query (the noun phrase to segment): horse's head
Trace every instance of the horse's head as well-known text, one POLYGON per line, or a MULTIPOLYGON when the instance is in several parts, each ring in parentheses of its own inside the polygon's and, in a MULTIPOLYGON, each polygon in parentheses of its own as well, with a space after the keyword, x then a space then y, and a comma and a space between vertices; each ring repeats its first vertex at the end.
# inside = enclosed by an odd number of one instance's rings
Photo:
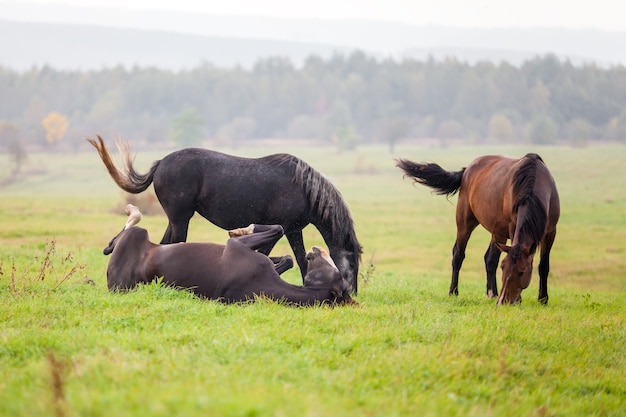
POLYGON ((104 255, 108 255, 112 253, 119 238, 126 230, 136 225, 140 221, 142 217, 141 213, 137 207, 131 204, 127 204, 125 208, 125 212, 128 216, 127 222, 122 230, 116 236, 112 238, 108 245, 103 250, 104 255))
POLYGON ((521 292, 528 287, 531 281, 533 268, 534 251, 532 251, 527 247, 518 244, 512 247, 504 245, 497 245, 501 250, 507 253, 506 257, 502 260, 502 286, 500 295, 497 304, 512 304, 521 302, 521 292))
POLYGON ((306 259, 308 263, 307 273, 304 279, 304 286, 311 288, 330 288, 332 293, 338 304, 351 304, 356 303, 350 296, 351 287, 343 278, 341 273, 328 253, 322 248, 314 246, 306 255, 306 259))
POLYGON ((349 287, 350 292, 356 294, 357 292, 357 281, 361 252, 361 247, 352 249, 348 249, 349 245, 339 246, 329 245, 330 255, 331 260, 339 270, 344 280, 349 287))

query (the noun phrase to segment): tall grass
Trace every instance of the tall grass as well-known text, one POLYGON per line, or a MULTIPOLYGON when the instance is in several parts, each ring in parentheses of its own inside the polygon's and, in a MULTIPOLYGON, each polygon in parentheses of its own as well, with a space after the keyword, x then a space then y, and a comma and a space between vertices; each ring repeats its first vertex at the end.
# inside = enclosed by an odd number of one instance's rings
MULTIPOLYGON (((29 177, 0 191, 0 416, 201 415, 247 416, 321 415, 430 415, 523 416, 621 415, 626 391, 624 348, 626 344, 625 268, 626 238, 626 172, 623 147, 611 146, 584 149, 554 148, 469 148, 449 149, 403 146, 392 156, 385 148, 365 148, 342 154, 322 149, 291 149, 336 182, 350 206, 364 250, 358 307, 295 309, 268 301, 230 306, 199 299, 190 294, 153 283, 123 295, 106 291, 106 259, 101 250, 126 222, 118 208, 123 197, 103 169, 95 153, 30 157, 48 173, 36 179, 29 177), (449 170, 459 169, 480 153, 520 154, 538 150, 553 172, 561 194, 562 216, 553 252, 549 306, 538 304, 536 274, 520 305, 499 309, 486 297, 483 258, 490 237, 481 229, 472 236, 461 276, 459 297, 447 297, 454 230, 454 199, 447 200, 405 180, 393 165, 393 156, 437 162, 449 170)), ((225 241, 226 233, 200 218, 192 219, 190 241, 225 241)), ((148 229, 153 241, 159 241, 167 223, 163 216, 145 216, 140 225, 148 229)), ((138 153, 137 164, 142 170, 164 153, 138 153)), ((305 245, 323 244, 314 228, 306 228, 305 245)), ((240 153, 250 156, 265 154, 268 149, 249 149, 240 153)), ((300 282, 298 270, 287 272, 286 280, 300 282)), ((283 240, 274 250, 279 254, 291 251, 283 240)))

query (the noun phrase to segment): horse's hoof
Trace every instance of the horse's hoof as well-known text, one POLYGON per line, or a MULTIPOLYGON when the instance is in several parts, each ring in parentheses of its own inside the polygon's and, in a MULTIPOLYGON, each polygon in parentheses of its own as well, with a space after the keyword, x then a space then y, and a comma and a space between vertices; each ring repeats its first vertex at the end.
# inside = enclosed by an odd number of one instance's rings
POLYGON ((235 237, 247 235, 252 234, 254 231, 254 224, 251 224, 245 228, 239 228, 231 230, 228 231, 229 237, 235 237))

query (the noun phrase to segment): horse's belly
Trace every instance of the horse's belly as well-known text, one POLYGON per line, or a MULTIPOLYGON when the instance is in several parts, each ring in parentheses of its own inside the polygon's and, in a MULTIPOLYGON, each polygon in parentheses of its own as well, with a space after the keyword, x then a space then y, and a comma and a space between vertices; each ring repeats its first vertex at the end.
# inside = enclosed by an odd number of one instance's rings
POLYGON ((509 225, 511 221, 510 216, 504 213, 500 207, 502 206, 502 200, 497 203, 493 203, 483 201, 479 204, 471 206, 474 215, 479 223, 488 231, 493 235, 505 238, 510 238, 509 233, 509 225))
POLYGON ((304 207, 294 207, 293 204, 281 206, 279 210, 263 201, 249 202, 251 201, 240 201, 230 204, 217 203, 198 208, 198 213, 210 222, 223 229, 232 229, 240 227, 244 227, 252 223, 259 224, 279 224, 287 228, 301 223, 306 216, 306 212, 304 207))

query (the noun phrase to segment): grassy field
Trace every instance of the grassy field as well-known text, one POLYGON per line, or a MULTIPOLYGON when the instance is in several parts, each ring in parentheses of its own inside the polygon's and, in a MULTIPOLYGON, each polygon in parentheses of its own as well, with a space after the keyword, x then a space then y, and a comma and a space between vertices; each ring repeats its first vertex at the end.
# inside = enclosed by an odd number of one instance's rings
MULTIPOLYGON (((0 189, 0 416, 193 416, 623 416, 626 393, 626 303, 626 146, 608 145, 581 149, 563 148, 481 147, 445 148, 403 145, 392 154, 384 147, 363 147, 352 153, 319 148, 270 149, 262 147, 226 152, 258 157, 273 151, 293 152, 327 175, 339 187, 350 206, 364 251, 357 307, 295 309, 263 300, 255 304, 225 306, 152 283, 127 294, 110 294, 106 288, 106 259, 101 250, 124 224, 123 195, 105 171, 95 151, 72 154, 30 154, 21 180, 0 189), (552 256, 548 307, 537 303, 538 278, 536 273, 521 305, 497 308, 493 300, 486 300, 483 258, 490 237, 482 228, 473 234, 461 274, 459 297, 448 297, 455 203, 403 178, 392 159, 399 156, 419 161, 433 161, 455 171, 478 155, 492 153, 520 156, 529 151, 539 152, 553 172, 561 197, 562 214, 552 256)), ((202 219, 192 219, 189 241, 225 241, 226 233, 202 219)), ((167 223, 164 216, 145 216, 141 224, 158 243, 167 223)), ((136 163, 141 171, 168 152, 139 151, 136 163)), ((323 243, 314 228, 305 229, 305 246, 323 243)), ((7 177, 12 164, 7 155, 0 155, 0 181, 7 177)), ((298 284, 299 271, 291 270, 283 277, 298 284)), ((281 241, 273 253, 291 253, 285 241, 281 241)))

